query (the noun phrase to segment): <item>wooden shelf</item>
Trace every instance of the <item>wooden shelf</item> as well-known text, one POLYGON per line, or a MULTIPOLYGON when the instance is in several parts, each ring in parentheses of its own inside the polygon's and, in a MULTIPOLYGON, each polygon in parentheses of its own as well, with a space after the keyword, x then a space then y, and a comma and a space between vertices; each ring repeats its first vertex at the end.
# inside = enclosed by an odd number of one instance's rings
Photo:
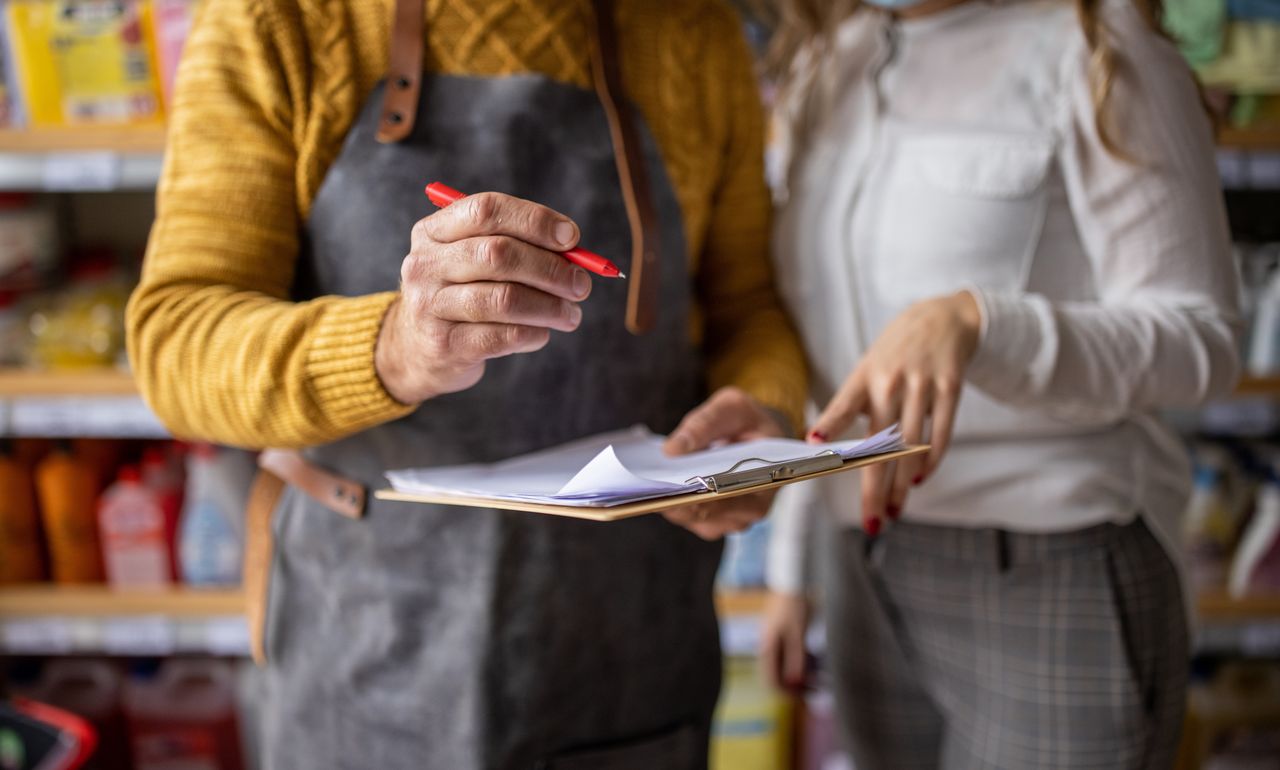
POLYGON ((1260 129, 1243 129, 1223 128, 1218 131, 1217 138, 1217 143, 1220 148, 1261 151, 1280 151, 1280 128, 1260 129))
POLYGON ((139 394, 136 385, 130 373, 114 369, 92 369, 65 371, 49 371, 0 369, 0 398, 40 396, 126 396, 139 394))
POLYGON ((759 615, 763 613, 768 592, 763 589, 717 589, 716 594, 716 604, 719 614, 723 617, 759 615))
POLYGON ((1238 384, 1235 391, 1235 395, 1265 395, 1280 396, 1280 376, 1258 377, 1249 376, 1242 379, 1238 384))
POLYGON ((1197 601, 1197 613, 1202 620, 1213 621, 1245 622, 1250 621, 1280 619, 1280 594, 1258 595, 1239 597, 1232 597, 1224 593, 1213 593, 1200 596, 1197 601))
POLYGON ((165 144, 165 127, 161 125, 142 125, 138 126, 105 127, 49 128, 14 130, 0 130, 0 152, 19 153, 45 153, 106 151, 124 153, 140 153, 155 154, 163 152, 165 144))
POLYGON ((30 585, 0 588, 0 617, 72 617, 95 618, 162 615, 167 617, 182 618, 242 615, 246 600, 239 589, 207 589, 180 587, 150 590, 121 591, 105 586, 30 585))

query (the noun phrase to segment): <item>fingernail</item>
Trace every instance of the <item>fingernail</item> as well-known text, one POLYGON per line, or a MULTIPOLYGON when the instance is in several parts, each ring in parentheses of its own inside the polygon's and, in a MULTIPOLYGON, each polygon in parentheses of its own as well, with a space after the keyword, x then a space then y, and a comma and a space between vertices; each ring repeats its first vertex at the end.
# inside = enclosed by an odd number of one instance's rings
POLYGON ((881 527, 881 522, 879 518, 873 517, 868 517, 864 519, 864 528, 868 536, 875 537, 880 533, 881 527))
POLYGON ((889 504, 887 508, 886 512, 890 519, 897 520, 901 514, 901 508, 897 505, 889 504))
POLYGON ((580 269, 575 269, 573 277, 573 289, 577 297, 581 298, 585 298, 591 287, 591 279, 585 271, 580 269))
POLYGON ((809 439, 825 443, 829 441, 828 436, 823 432, 815 429, 810 431, 809 435, 809 439))
POLYGON ((570 304, 569 319, 571 324, 576 328, 581 322, 583 313, 581 308, 576 304, 570 304))
POLYGON ((920 474, 915 477, 912 482, 913 486, 918 486, 923 482, 925 478, 923 474, 920 474))
POLYGON ((573 244, 576 233, 576 228, 570 221, 562 220, 555 225, 555 237, 558 243, 565 247, 569 247, 573 244))

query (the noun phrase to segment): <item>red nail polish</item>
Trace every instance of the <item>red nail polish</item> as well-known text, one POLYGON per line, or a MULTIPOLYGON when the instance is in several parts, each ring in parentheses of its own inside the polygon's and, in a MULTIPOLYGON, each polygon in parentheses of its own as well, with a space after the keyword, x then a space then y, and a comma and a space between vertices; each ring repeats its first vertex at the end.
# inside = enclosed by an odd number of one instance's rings
POLYGON ((896 521, 901 516, 901 510, 900 506, 894 505, 889 505, 886 512, 889 518, 896 521))
POLYGON ((925 478, 923 474, 920 474, 915 477, 912 482, 913 486, 919 486, 923 482, 925 478))
POLYGON ((809 436, 811 439, 815 439, 821 442, 828 442, 829 440, 827 436, 824 432, 815 429, 810 432, 809 436))
POLYGON ((879 534, 881 527, 881 522, 880 518, 868 517, 864 520, 864 528, 868 536, 875 537, 879 534))

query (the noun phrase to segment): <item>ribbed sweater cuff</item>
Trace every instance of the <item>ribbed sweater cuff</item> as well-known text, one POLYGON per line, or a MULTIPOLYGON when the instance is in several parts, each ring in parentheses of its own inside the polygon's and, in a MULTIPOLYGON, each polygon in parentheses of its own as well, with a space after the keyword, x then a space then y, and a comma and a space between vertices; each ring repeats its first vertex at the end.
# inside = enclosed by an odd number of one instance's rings
POLYGON ((315 326, 307 356, 307 374, 319 413, 336 433, 346 434, 401 417, 413 411, 414 407, 397 402, 387 391, 376 373, 374 353, 383 318, 396 293, 388 292, 352 298, 335 299, 326 309, 315 326))

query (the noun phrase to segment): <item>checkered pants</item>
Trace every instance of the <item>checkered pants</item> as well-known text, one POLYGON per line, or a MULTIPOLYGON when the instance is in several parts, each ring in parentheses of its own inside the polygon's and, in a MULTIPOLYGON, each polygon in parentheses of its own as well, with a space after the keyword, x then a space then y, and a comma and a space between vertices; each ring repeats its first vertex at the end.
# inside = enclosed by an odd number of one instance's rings
POLYGON ((836 552, 825 562, 830 666, 844 737, 859 770, 1084 768, 1162 770, 1173 766, 1184 706, 1188 659, 1188 633, 1176 569, 1143 522, 1121 526, 1108 524, 1064 534, 1034 535, 898 523, 873 542, 848 528, 828 538, 836 552))

